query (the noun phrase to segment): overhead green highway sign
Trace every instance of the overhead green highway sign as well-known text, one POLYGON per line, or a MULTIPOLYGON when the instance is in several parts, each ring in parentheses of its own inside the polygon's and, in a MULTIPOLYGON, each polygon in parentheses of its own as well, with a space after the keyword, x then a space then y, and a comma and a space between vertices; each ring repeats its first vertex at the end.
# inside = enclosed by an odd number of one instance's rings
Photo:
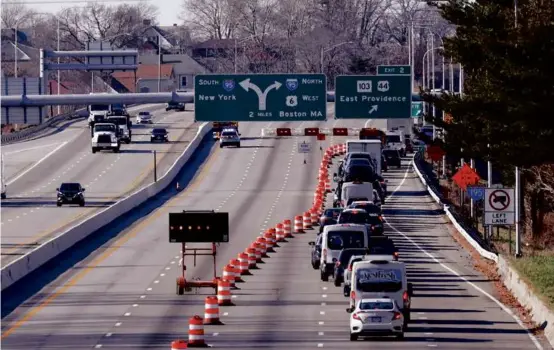
POLYGON ((377 74, 380 75, 411 75, 411 66, 409 65, 379 65, 377 68, 377 74))
POLYGON ((322 74, 227 74, 223 75, 195 75, 195 120, 200 121, 298 121, 326 121, 326 107, 327 91, 326 76, 322 74))
POLYGON ((374 119, 397 118, 409 118, 411 115, 411 79, 410 75, 386 76, 345 75, 341 76, 337 76, 335 82, 335 118, 340 119, 374 119))

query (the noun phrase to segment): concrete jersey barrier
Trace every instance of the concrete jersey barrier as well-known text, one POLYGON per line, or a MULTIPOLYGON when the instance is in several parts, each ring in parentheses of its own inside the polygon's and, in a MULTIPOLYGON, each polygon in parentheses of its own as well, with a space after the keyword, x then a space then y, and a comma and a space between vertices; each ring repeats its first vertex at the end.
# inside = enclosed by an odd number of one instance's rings
POLYGON ((203 139, 211 130, 211 123, 203 123, 199 128, 197 134, 180 156, 176 160, 165 174, 156 182, 145 186, 123 199, 63 232, 57 236, 44 243, 29 253, 10 263, 1 270, 1 285, 2 290, 7 288, 88 236, 120 216, 125 214, 159 193, 170 185, 197 149, 203 139))

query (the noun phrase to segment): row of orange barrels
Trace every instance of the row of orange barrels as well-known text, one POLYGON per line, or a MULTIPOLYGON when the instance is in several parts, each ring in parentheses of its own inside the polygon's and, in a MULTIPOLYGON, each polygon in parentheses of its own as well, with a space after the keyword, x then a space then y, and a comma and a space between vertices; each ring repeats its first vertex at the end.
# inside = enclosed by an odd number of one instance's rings
POLYGON ((274 248, 279 247, 278 243, 287 242, 287 238, 294 238, 293 234, 302 234, 316 226, 325 208, 325 195, 330 192, 329 174, 328 169, 334 156, 340 155, 346 152, 345 144, 330 146, 324 154, 318 173, 318 184, 314 193, 314 199, 312 208, 301 215, 295 216, 293 221, 285 220, 266 230, 261 237, 256 238, 243 252, 238 254, 236 259, 231 259, 223 269, 222 278, 217 280, 217 296, 206 296, 204 316, 195 315, 189 319, 188 340, 176 340, 171 343, 171 350, 177 350, 189 348, 209 347, 205 340, 204 325, 223 325, 220 319, 219 306, 234 306, 232 299, 232 290, 237 289, 236 284, 244 282, 241 276, 251 275, 250 270, 257 269, 257 264, 262 263, 264 257, 268 257, 267 253, 275 252, 274 248))

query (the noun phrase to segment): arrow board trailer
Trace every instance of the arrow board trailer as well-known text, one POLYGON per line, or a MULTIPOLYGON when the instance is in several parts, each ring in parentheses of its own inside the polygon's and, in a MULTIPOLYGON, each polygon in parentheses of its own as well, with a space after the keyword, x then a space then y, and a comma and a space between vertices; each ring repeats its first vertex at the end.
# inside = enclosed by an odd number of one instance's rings
POLYGON ((371 140, 347 140, 346 143, 347 153, 369 153, 373 159, 376 166, 375 173, 381 175, 381 159, 382 145, 380 140, 373 139, 371 140))

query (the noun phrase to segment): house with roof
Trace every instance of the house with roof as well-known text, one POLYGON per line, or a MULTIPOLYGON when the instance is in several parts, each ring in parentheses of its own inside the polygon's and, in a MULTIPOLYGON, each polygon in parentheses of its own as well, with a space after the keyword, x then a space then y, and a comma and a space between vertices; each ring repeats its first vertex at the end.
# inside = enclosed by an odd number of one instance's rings
POLYGON ((130 71, 119 71, 111 73, 111 87, 120 93, 130 92, 170 92, 176 89, 175 83, 176 81, 172 64, 146 64, 140 63, 136 72, 130 71), (158 91, 158 80, 160 87, 158 91))
MULTIPOLYGON (((162 65, 172 65, 174 77, 174 86, 176 90, 181 90, 185 89, 192 90, 194 87, 194 76, 198 74, 203 74, 207 73, 206 68, 186 54, 162 54, 161 59, 162 65)), ((139 62, 142 64, 156 64, 160 58, 158 55, 144 54, 139 56, 139 62)))

